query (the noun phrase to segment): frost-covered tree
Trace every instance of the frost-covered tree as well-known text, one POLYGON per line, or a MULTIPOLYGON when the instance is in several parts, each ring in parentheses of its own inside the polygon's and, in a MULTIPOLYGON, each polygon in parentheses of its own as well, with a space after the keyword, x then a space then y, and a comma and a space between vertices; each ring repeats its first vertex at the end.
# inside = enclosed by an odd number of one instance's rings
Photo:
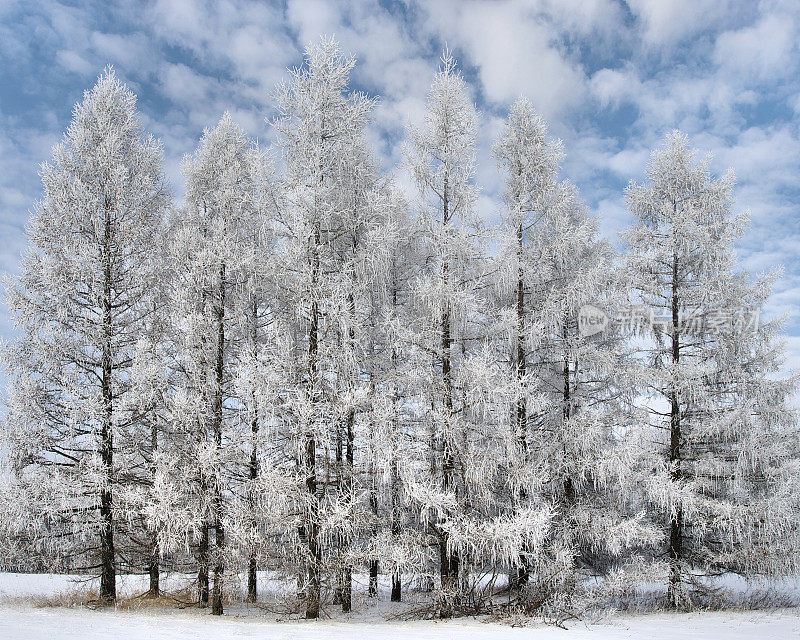
POLYGON ((206 130, 194 155, 185 157, 182 168, 186 181, 186 204, 173 222, 175 228, 172 249, 174 280, 173 300, 175 317, 173 367, 178 388, 170 395, 172 432, 168 449, 163 451, 150 517, 158 530, 162 548, 169 551, 191 542, 198 544, 198 594, 201 605, 209 602, 210 572, 214 572, 210 595, 212 613, 219 615, 223 612, 224 572, 228 550, 226 546, 227 505, 241 466, 241 438, 252 440, 252 417, 243 430, 242 416, 248 414, 249 398, 239 398, 235 382, 238 364, 258 330, 258 293, 254 281, 260 272, 258 265, 267 249, 262 201, 265 158, 226 113, 214 129, 206 130))
POLYGON ((627 548, 654 536, 641 522, 642 514, 625 513, 635 464, 629 448, 619 446, 617 441, 631 425, 631 366, 626 362, 619 333, 611 330, 588 337, 579 326, 579 314, 587 304, 613 308, 621 293, 615 283, 610 246, 597 239, 597 224, 580 201, 574 186, 557 178, 563 154, 560 141, 548 140, 546 127, 527 101, 521 98, 513 107, 494 151, 507 176, 502 240, 497 262, 499 315, 495 333, 503 337, 501 361, 511 378, 508 384, 495 384, 506 393, 497 395, 511 404, 508 409, 500 403, 499 416, 509 416, 512 447, 507 454, 509 497, 524 509, 537 508, 550 517, 541 519, 540 554, 523 548, 510 585, 521 588, 533 573, 536 602, 567 597, 578 587, 581 566, 597 571, 590 558, 599 554, 618 556, 627 548))
POLYGON ((367 410, 375 391, 372 361, 374 356, 373 315, 374 295, 382 293, 381 276, 385 269, 380 243, 381 226, 377 214, 377 205, 383 203, 376 190, 376 173, 361 136, 354 139, 340 177, 341 207, 338 236, 332 239, 332 245, 338 255, 339 275, 336 285, 336 298, 329 300, 333 314, 338 321, 336 332, 341 346, 333 363, 336 368, 337 392, 336 403, 338 432, 335 437, 335 458, 339 487, 333 498, 335 506, 345 514, 345 522, 339 536, 339 562, 341 569, 335 599, 340 601, 344 612, 350 611, 352 604, 352 571, 355 561, 361 557, 357 542, 359 523, 371 519, 370 508, 359 499, 360 472, 366 471, 363 461, 356 460, 357 431, 370 432, 372 419, 367 410), (336 299, 344 301, 344 306, 335 311, 336 299))
POLYGON ((416 468, 406 469, 405 487, 421 518, 439 546, 439 575, 443 598, 440 615, 449 615, 453 601, 466 583, 468 566, 462 562, 461 551, 475 525, 474 514, 478 503, 486 499, 492 471, 492 450, 485 441, 489 424, 474 409, 469 387, 471 372, 466 364, 480 339, 481 290, 485 260, 485 235, 473 209, 478 191, 474 183, 474 172, 477 113, 452 56, 446 51, 429 93, 424 128, 410 128, 406 154, 408 166, 419 190, 420 270, 411 291, 412 319, 407 340, 414 345, 415 368, 413 373, 419 424, 418 435, 427 443, 427 474, 416 468))
MULTIPOLYGON (((560 141, 551 142, 547 138, 546 127, 526 100, 520 98, 513 106, 505 128, 495 146, 494 153, 500 165, 507 173, 507 184, 504 196, 506 211, 503 227, 504 238, 498 258, 498 283, 501 289, 499 304, 500 320, 507 322, 510 336, 506 349, 511 385, 510 423, 514 446, 509 453, 509 479, 520 479, 512 470, 535 468, 531 460, 538 460, 538 451, 531 456, 529 426, 531 410, 543 404, 543 390, 536 372, 528 372, 529 362, 540 345, 544 333, 557 325, 557 318, 538 313, 547 303, 540 298, 550 292, 540 284, 547 278, 539 272, 545 261, 546 240, 539 231, 545 224, 545 217, 561 204, 557 173, 563 154, 560 141)), ((512 491, 512 497, 523 509, 531 499, 537 500, 540 480, 525 475, 517 491, 512 491)), ((531 560, 521 548, 519 561, 515 563, 511 586, 521 586, 528 581, 531 560)))
POLYGON ((150 308, 146 321, 141 327, 135 347, 131 369, 131 386, 135 392, 130 409, 140 417, 123 435, 124 457, 118 457, 121 469, 118 479, 117 500, 126 514, 122 552, 130 559, 142 556, 149 578, 148 597, 158 597, 161 592, 161 556, 157 528, 149 521, 148 514, 156 481, 159 451, 169 431, 169 398, 174 385, 173 372, 170 366, 173 345, 170 339, 173 308, 169 297, 172 286, 172 270, 169 259, 170 237, 168 223, 164 223, 151 249, 152 268, 159 274, 149 302, 150 308))
MULTIPOLYGON (((280 87, 277 96, 279 116, 274 123, 286 166, 277 229, 282 255, 277 276, 281 284, 281 323, 291 337, 291 345, 275 366, 284 371, 288 385, 279 414, 290 445, 287 454, 294 460, 297 489, 295 496, 298 511, 297 550, 299 557, 299 593, 305 601, 306 618, 319 617, 323 571, 326 560, 347 573, 349 562, 342 564, 341 547, 324 543, 350 537, 353 524, 351 483, 355 436, 353 431, 358 392, 358 349, 356 297, 362 285, 356 280, 363 264, 359 243, 365 212, 365 193, 372 181, 363 139, 364 129, 373 101, 347 87, 354 60, 341 54, 337 42, 324 40, 306 51, 305 65, 292 71, 290 81, 280 87), (335 454, 337 438, 342 442, 342 456, 335 454), (334 485, 338 491, 324 500, 334 485)), ((350 584, 340 584, 343 608, 349 608, 350 584)))
POLYGON ((238 476, 245 478, 234 491, 234 498, 229 511, 233 541, 247 557, 247 601, 257 601, 257 575, 259 560, 265 556, 253 531, 275 516, 272 506, 264 511, 265 506, 258 496, 264 481, 262 477, 262 458, 272 445, 270 434, 265 425, 272 411, 271 404, 264 403, 260 391, 262 385, 260 365, 264 360, 264 352, 276 348, 274 320, 275 280, 275 261, 281 257, 276 253, 274 223, 279 198, 271 158, 256 147, 251 148, 248 187, 251 199, 249 217, 244 216, 240 222, 238 249, 243 264, 237 279, 237 291, 233 308, 238 346, 233 370, 232 395, 237 400, 234 422, 237 426, 236 437, 231 444, 239 447, 241 460, 238 476))
POLYGON ((398 602, 402 599, 402 572, 417 573, 425 556, 426 537, 409 520, 406 505, 408 497, 403 484, 404 470, 414 468, 425 455, 425 450, 415 438, 413 399, 413 365, 408 356, 414 350, 407 333, 413 317, 409 302, 414 280, 418 272, 419 242, 411 223, 407 203, 397 188, 390 187, 381 191, 376 207, 381 215, 380 225, 375 228, 375 267, 371 293, 372 317, 369 349, 370 359, 369 377, 371 388, 364 447, 366 487, 369 495, 372 530, 366 546, 366 555, 370 561, 370 595, 377 595, 378 571, 382 569, 391 576, 391 601, 398 602))
POLYGON ((677 608, 691 607, 693 588, 701 586, 701 577, 729 571, 749 576, 797 571, 797 532, 796 416, 787 403, 796 381, 779 375, 783 360, 779 321, 759 322, 759 317, 770 291, 770 277, 754 279, 737 268, 733 246, 745 228, 746 214, 732 214, 733 173, 715 179, 708 171, 710 158, 698 162, 685 136, 676 131, 666 137, 663 147, 652 154, 644 186, 632 183, 626 191, 628 207, 638 222, 626 234, 629 251, 627 259, 635 301, 644 307, 631 315, 651 340, 642 347, 645 364, 643 380, 648 392, 651 421, 660 438, 660 461, 647 489, 667 533, 669 558, 668 603, 677 608))
POLYGON ((143 132, 136 111, 136 99, 108 67, 77 107, 63 140, 53 148, 52 162, 42 166, 43 197, 33 210, 29 230, 32 248, 23 259, 20 277, 10 283, 8 302, 22 336, 5 354, 11 377, 7 433, 16 477, 14 492, 18 504, 13 525, 23 528, 45 525, 33 535, 55 556, 87 557, 87 569, 100 570, 100 599, 107 604, 116 599, 115 498, 124 446, 132 442, 124 435, 143 421, 130 373, 137 341, 152 312, 152 293, 158 274, 152 252, 158 249, 157 235, 169 199, 163 175, 160 143, 143 132))

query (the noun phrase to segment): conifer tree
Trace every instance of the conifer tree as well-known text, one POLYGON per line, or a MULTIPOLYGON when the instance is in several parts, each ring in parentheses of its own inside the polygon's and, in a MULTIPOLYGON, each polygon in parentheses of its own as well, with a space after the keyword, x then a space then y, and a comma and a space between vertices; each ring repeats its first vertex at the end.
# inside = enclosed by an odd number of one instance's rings
POLYGON ((137 340, 152 311, 151 297, 158 274, 151 252, 158 249, 157 235, 169 198, 163 175, 160 144, 142 131, 133 94, 108 67, 74 110, 73 119, 62 141, 54 147, 52 162, 42 167, 43 197, 33 211, 30 226, 31 249, 22 261, 21 276, 9 285, 9 304, 22 337, 6 354, 12 379, 9 397, 8 434, 17 482, 14 491, 20 501, 17 525, 24 528, 43 521, 46 526, 37 541, 56 556, 86 557, 89 563, 85 568, 100 571, 100 601, 111 604, 116 597, 115 519, 118 515, 115 497, 120 469, 120 446, 131 441, 123 435, 144 419, 135 409, 130 372, 137 340))
POLYGON ((478 443, 485 422, 474 423, 467 396, 468 376, 462 368, 478 341, 481 283, 485 266, 485 234, 473 210, 478 191, 474 183, 477 114, 452 56, 446 50, 428 96, 425 127, 410 129, 406 160, 419 190, 419 231, 422 264, 411 293, 413 314, 409 339, 414 345, 416 365, 414 372, 420 425, 417 436, 427 441, 428 474, 420 475, 419 469, 406 469, 407 488, 429 530, 433 532, 439 548, 438 572, 441 586, 441 616, 450 615, 466 577, 458 549, 472 520, 467 517, 473 498, 468 483, 483 490, 488 486, 476 454, 489 454, 490 449, 478 443), (479 473, 473 484, 473 472, 479 473))
POLYGON ((797 434, 796 418, 787 401, 796 385, 795 379, 778 376, 783 360, 779 321, 758 321, 770 289, 770 277, 754 279, 737 268, 733 246, 745 229, 747 214, 732 214, 733 173, 715 179, 708 171, 710 156, 699 162, 684 135, 673 131, 650 157, 646 185, 630 184, 626 193, 628 208, 638 221, 627 233, 627 263, 636 302, 644 306, 635 318, 650 341, 643 349, 645 386, 649 389, 651 420, 661 443, 659 464, 647 490, 666 530, 669 571, 667 596, 670 607, 690 608, 704 576, 733 571, 746 576, 778 574, 796 570, 796 478, 792 468, 797 434))
MULTIPOLYGON (((539 554, 525 548, 515 567, 510 586, 521 587, 535 574, 534 597, 539 603, 555 598, 562 607, 580 584, 579 566, 598 571, 590 556, 620 557, 625 549, 653 538, 640 513, 626 510, 638 461, 617 441, 632 425, 632 365, 625 360, 621 334, 613 329, 589 337, 579 328, 579 315, 585 306, 600 305, 612 313, 622 294, 612 267, 613 254, 608 244, 597 239, 597 226, 571 184, 557 179, 563 154, 560 141, 548 140, 546 127, 527 101, 521 98, 513 107, 494 151, 507 175, 503 239, 497 261, 499 314, 495 332, 507 339, 501 357, 511 377, 510 384, 496 384, 509 392, 512 447, 507 456, 510 497, 524 507, 555 505, 545 525, 539 554)), ((499 416, 510 414, 501 405, 499 416)))
POLYGON ((374 232, 375 257, 371 294, 373 309, 370 352, 370 377, 372 388, 369 410, 365 417, 369 421, 364 448, 367 461, 365 470, 370 496, 370 514, 373 526, 367 552, 370 562, 370 595, 377 595, 377 580, 380 567, 390 575, 391 601, 400 603, 403 591, 402 572, 417 572, 427 541, 409 520, 406 505, 407 497, 403 481, 404 470, 416 468, 421 452, 416 445, 412 403, 414 383, 410 378, 414 370, 407 357, 413 350, 409 329, 413 316, 409 302, 414 280, 418 273, 419 243, 411 223, 407 203, 397 188, 390 186, 381 191, 376 207, 382 217, 374 232))
MULTIPOLYGON (((345 507, 345 518, 325 518, 324 510, 334 504, 335 510, 349 502, 354 437, 353 387, 345 378, 352 380, 355 339, 355 294, 352 278, 358 260, 359 210, 363 210, 364 190, 369 189, 370 171, 362 136, 373 101, 348 89, 349 76, 356 61, 341 54, 337 42, 324 40, 307 50, 305 65, 292 71, 291 81, 281 86, 277 96, 279 116, 274 123, 285 163, 282 203, 277 230, 284 255, 278 276, 282 284, 281 323, 293 337, 289 351, 276 366, 286 371, 284 378, 297 383, 288 388, 281 411, 296 468, 299 517, 298 538, 300 596, 305 600, 306 618, 319 617, 326 536, 341 538, 343 529, 352 528, 351 508, 345 507), (320 477, 332 464, 339 475, 338 487, 347 490, 327 503, 323 498, 329 487, 320 477), (324 455, 339 436, 347 450, 340 466, 324 455), (323 519, 332 524, 323 530, 323 519)), ((348 607, 347 593, 341 603, 348 607)))
POLYGON ((236 458, 242 433, 239 417, 248 399, 239 398, 234 383, 236 367, 255 327, 253 276, 258 273, 258 260, 264 260, 261 227, 265 224, 260 197, 264 172, 264 157, 226 113, 214 129, 206 130, 194 155, 185 157, 182 169, 187 180, 186 205, 174 222, 173 256, 175 276, 174 305, 177 325, 174 329, 174 367, 179 388, 171 397, 172 442, 161 457, 162 466, 151 517, 158 526, 164 550, 187 544, 186 535, 198 544, 198 597, 202 606, 210 601, 213 615, 222 615, 225 561, 230 554, 226 546, 227 505, 240 461, 236 458))

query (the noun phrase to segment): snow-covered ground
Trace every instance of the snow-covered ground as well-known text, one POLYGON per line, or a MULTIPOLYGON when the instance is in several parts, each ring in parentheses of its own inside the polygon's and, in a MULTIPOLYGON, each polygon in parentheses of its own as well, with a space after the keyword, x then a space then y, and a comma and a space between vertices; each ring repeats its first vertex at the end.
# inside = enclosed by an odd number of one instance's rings
POLYGON ((667 614, 636 616, 618 616, 603 624, 588 625, 576 624, 566 631, 553 627, 540 626, 517 628, 471 620, 366 623, 337 621, 283 622, 264 616, 212 618, 209 614, 183 611, 170 612, 69 609, 40 609, 16 606, 9 608, 0 606, 0 637, 4 640, 140 640, 149 639, 177 640, 201 638, 215 640, 258 638, 262 640, 350 640, 356 638, 366 640, 434 640, 527 639, 600 640, 610 639, 665 640, 669 639, 716 640, 786 640, 800 637, 800 618, 794 609, 771 612, 708 612, 679 615, 667 614))
MULTIPOLYGON (((68 576, 0 574, 0 640, 148 640, 152 639, 175 640, 219 640, 257 638, 261 640, 418 640, 517 639, 612 640, 623 639, 666 640, 670 639, 715 640, 786 640, 800 637, 800 610, 701 612, 686 614, 661 613, 641 615, 619 614, 597 624, 572 623, 568 631, 539 624, 518 628, 473 619, 404 622, 394 621, 376 621, 377 617, 366 610, 338 620, 300 621, 277 620, 276 615, 242 605, 231 606, 229 615, 218 619, 195 609, 144 608, 128 610, 114 609, 94 610, 81 607, 38 607, 34 596, 50 596, 88 589, 90 585, 75 582, 68 576)), ((136 593, 145 583, 144 577, 123 577, 120 587, 123 593, 136 593)), ((378 606, 382 616, 391 612, 391 603, 383 602, 378 606)))
MULTIPOLYGON (((98 579, 84 576, 59 574, 36 574, 0 573, 0 604, 13 599, 21 599, 31 596, 53 596, 97 590, 99 583, 98 579)), ((117 577, 117 586, 119 594, 128 596, 136 594, 146 590, 148 577, 143 575, 122 575, 117 577)), ((174 576, 168 576, 165 580, 164 589, 181 587, 182 577, 174 576)))

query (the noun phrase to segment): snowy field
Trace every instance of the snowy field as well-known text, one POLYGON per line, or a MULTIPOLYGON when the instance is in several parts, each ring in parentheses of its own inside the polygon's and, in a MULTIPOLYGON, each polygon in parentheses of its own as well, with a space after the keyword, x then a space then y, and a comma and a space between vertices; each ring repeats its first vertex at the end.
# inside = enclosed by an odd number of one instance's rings
MULTIPOLYGON (((226 617, 216 618, 195 609, 147 608, 93 610, 81 607, 42 606, 37 597, 50 597, 84 591, 92 585, 75 581, 67 576, 0 574, 0 639, 5 640, 178 640, 188 639, 226 640, 256 638, 263 640, 340 640, 356 638, 360 640, 407 640, 525 639, 606 640, 627 639, 666 640, 670 639, 777 640, 800 638, 800 609, 779 609, 768 611, 699 612, 688 614, 659 613, 639 615, 619 614, 595 624, 571 623, 568 631, 539 624, 519 628, 469 618, 446 621, 376 622, 378 609, 384 616, 392 605, 386 602, 337 620, 302 621, 281 619, 260 609, 237 605, 229 607, 226 617)), ((120 587, 123 594, 136 593, 144 584, 143 577, 123 577, 120 587)))
POLYGON ((672 615, 665 614, 615 618, 605 624, 574 625, 567 631, 552 627, 514 628, 472 620, 437 622, 368 623, 333 621, 299 622, 279 622, 260 616, 215 619, 206 614, 179 612, 171 613, 95 611, 68 609, 39 609, 14 607, 0 609, 0 637, 4 640, 114 640, 153 639, 176 640, 190 639, 225 640, 256 638, 263 640, 340 640, 357 638, 361 640, 405 640, 528 639, 601 640, 610 639, 665 640, 669 639, 778 640, 800 637, 800 618, 795 610, 767 613, 737 612, 723 613, 715 612, 672 615))

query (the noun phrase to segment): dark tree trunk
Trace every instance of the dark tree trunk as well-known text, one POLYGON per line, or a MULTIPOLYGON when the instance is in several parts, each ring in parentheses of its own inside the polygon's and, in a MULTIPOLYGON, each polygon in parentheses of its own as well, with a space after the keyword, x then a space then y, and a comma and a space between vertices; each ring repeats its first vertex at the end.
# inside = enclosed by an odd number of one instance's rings
MULTIPOLYGON (((320 500, 317 491, 316 466, 316 442, 313 431, 313 425, 310 425, 305 437, 303 468, 306 478, 306 492, 309 498, 308 514, 306 519, 305 528, 308 556, 306 567, 307 583, 305 590, 306 609, 305 617, 309 619, 319 618, 321 594, 321 548, 319 540, 319 522, 320 500)), ((312 297, 310 315, 308 352, 308 373, 307 392, 311 403, 317 402, 318 337, 320 314, 319 303, 316 290, 320 272, 319 246, 321 242, 319 226, 314 231, 313 240, 311 285, 312 297)))
MULTIPOLYGON (((350 518, 353 519, 352 506, 354 495, 354 436, 355 408, 351 406, 348 410, 345 422, 345 453, 343 481, 344 496, 350 506, 350 518)), ((347 559, 341 575, 341 597, 342 613, 349 613, 352 608, 352 566, 347 559)), ((348 351, 355 356, 355 299, 352 291, 355 287, 355 276, 351 272, 351 290, 348 296, 348 306, 349 324, 347 337, 348 343, 348 351)), ((348 536, 343 536, 342 545, 345 554, 348 555, 352 541, 348 536)), ((352 247, 354 255, 357 249, 357 241, 354 235, 352 247)), ((353 381, 348 379, 348 386, 353 389, 353 381)))
MULTIPOLYGON (((116 599, 116 574, 113 519, 112 488, 108 486, 101 489, 100 514, 102 523, 100 532, 101 542, 101 566, 100 599, 105 604, 113 604, 116 599)), ((106 470, 109 475, 113 462, 113 444, 110 424, 104 424, 102 431, 102 443, 101 459, 106 470)))
MULTIPOLYGON (((456 490, 455 473, 455 460, 453 448, 450 420, 453 414, 453 390, 451 366, 452 339, 450 309, 446 304, 441 321, 441 346, 442 356, 443 401, 447 423, 444 427, 442 466, 443 488, 445 492, 456 490)), ((440 576, 442 590, 449 595, 456 594, 459 584, 459 559, 457 551, 449 548, 449 535, 446 529, 442 529, 440 539, 440 576)), ((448 179, 445 175, 443 193, 443 222, 446 228, 450 223, 450 216, 448 196, 448 179)), ((442 277, 446 288, 449 284, 449 261, 445 255, 442 266, 442 277)), ((441 617, 449 617, 452 613, 450 603, 444 603, 440 612, 441 617)))
POLYGON ((317 495, 316 478, 316 444, 313 436, 307 437, 305 450, 307 475, 306 490, 311 499, 307 535, 308 553, 306 599, 306 612, 305 617, 309 619, 319 618, 321 591, 321 549, 319 539, 319 499, 317 495))
MULTIPOLYGON (((336 430, 335 459, 336 478, 338 491, 342 493, 345 482, 344 459, 344 424, 338 423, 336 430)), ((337 605, 342 605, 343 599, 344 571, 341 569, 335 573, 332 604, 337 605)), ((344 546, 344 540, 343 536, 336 536, 335 544, 338 544, 338 554, 341 557, 344 546)), ((339 346, 341 349, 341 341, 339 341, 339 346)))
MULTIPOLYGON (((391 493, 392 508, 391 521, 391 532, 394 540, 398 540, 401 530, 401 510, 399 484, 398 460, 394 459, 392 466, 391 493)), ((391 583, 391 602, 400 602, 402 597, 401 573, 395 567, 392 572, 391 583)))
MULTIPOLYGON (((355 413, 352 407, 348 412, 346 423, 346 441, 345 456, 346 478, 346 490, 347 500, 352 502, 353 496, 354 441, 354 421, 355 413)), ((350 612, 352 608, 352 567, 348 562, 342 573, 342 611, 346 613, 350 612)), ((344 547, 346 552, 348 552, 351 541, 348 536, 344 542, 344 547)))
POLYGON ((391 602, 401 602, 402 598, 402 581, 401 575, 399 571, 395 570, 392 574, 391 585, 391 602))
MULTIPOLYGON (((148 567, 149 579, 149 585, 148 596, 157 598, 160 594, 160 577, 158 534, 154 531, 151 543, 151 555, 148 567)), ((153 480, 155 479, 156 465, 156 457, 158 449, 158 421, 154 416, 151 426, 151 473, 153 480)))
POLYGON ((248 593, 246 601, 250 603, 254 603, 257 602, 257 562, 255 557, 251 555, 248 561, 248 593))
MULTIPOLYGON (((442 372, 444 383, 444 395, 445 415, 452 416, 451 362, 450 358, 451 342, 449 311, 445 311, 442 320, 441 338, 442 356, 442 372)), ((440 547, 440 576, 441 588, 445 591, 453 591, 457 586, 457 558, 453 552, 448 549, 448 534, 444 528, 441 532, 440 547)), ((443 439, 442 466, 443 488, 445 492, 452 490, 454 486, 454 462, 452 448, 449 442, 450 436, 447 432, 450 427, 449 423, 445 428, 445 435, 443 439)), ((442 614, 444 618, 450 615, 449 610, 443 610, 442 614)))
POLYGON ((216 549, 217 557, 214 568, 214 579, 211 597, 211 606, 213 615, 223 615, 223 592, 224 566, 222 556, 225 544, 224 529, 220 522, 216 527, 216 549))
MULTIPOLYGON (((251 428, 251 445, 249 469, 249 478, 252 485, 259 476, 258 443, 259 424, 255 393, 251 398, 252 405, 251 428)), ((257 561, 254 551, 251 551, 248 561, 248 583, 247 602, 253 603, 257 601, 257 561)), ((258 325, 258 303, 254 295, 251 304, 251 339, 254 357, 257 355, 258 325)), ((254 487, 250 488, 250 507, 252 512, 254 508, 252 491, 254 487)))
MULTIPOLYGON (((373 519, 373 524, 371 532, 373 539, 377 539, 379 531, 378 523, 379 521, 379 512, 378 493, 376 485, 376 472, 375 465, 370 460, 368 471, 370 482, 370 492, 369 497, 370 509, 373 519)), ((377 558, 370 559, 369 568, 368 597, 376 597, 378 593, 379 562, 377 558)), ((374 441, 374 435, 375 431, 374 426, 371 421, 370 430, 370 439, 374 441)), ((375 392, 375 386, 372 382, 370 392, 371 398, 374 398, 375 392)))
POLYGON ((105 604, 113 604, 116 599, 116 571, 114 537, 113 502, 113 401, 112 304, 112 279, 111 256, 112 247, 111 214, 112 205, 108 200, 105 204, 105 216, 104 239, 102 250, 104 274, 104 283, 102 318, 103 327, 102 360, 102 377, 101 381, 103 405, 103 412, 100 439, 100 456, 106 480, 100 491, 101 545, 101 565, 100 600, 105 604))
MULTIPOLYGON (((401 508, 400 483, 398 459, 395 453, 392 462, 391 487, 391 532, 394 540, 398 540, 401 530, 401 508)), ((395 567, 392 572, 391 583, 391 602, 400 602, 402 598, 402 586, 400 573, 395 567)), ((393 382, 393 417, 395 434, 399 432, 399 418, 398 414, 400 398, 399 396, 398 381, 393 382)), ((391 356, 393 375, 398 376, 398 356, 397 349, 393 346, 391 356)), ((392 289, 392 305, 394 311, 398 309, 398 299, 395 273, 395 285, 392 289)))
POLYGON ((352 609, 352 568, 348 566, 342 571, 342 613, 349 613, 352 609))
MULTIPOLYGON (((208 606, 210 593, 209 566, 210 523, 206 514, 204 514, 198 547, 198 606, 203 607, 208 606)), ((206 469, 200 464, 197 473, 200 495, 204 497, 208 495, 210 488, 206 469)), ((202 367, 198 389, 199 394, 203 400, 204 406, 208 401, 208 376, 206 367, 202 367)), ((197 424, 196 445, 202 447, 208 435, 208 426, 204 419, 199 419, 197 424)), ((199 312, 203 314, 207 313, 207 302, 209 294, 208 288, 204 286, 201 290, 201 298, 199 308, 199 312)), ((200 338, 204 353, 208 338, 204 332, 200 338)), ((205 229, 202 236, 206 238, 205 229)))
MULTIPOLYGON (((515 288, 515 299, 517 322, 516 350, 512 355, 512 361, 517 382, 520 385, 526 374, 527 355, 525 345, 524 325, 525 317, 524 273, 522 263, 524 244, 524 230, 521 220, 517 227, 517 282, 515 288)), ((527 428, 527 408, 525 398, 519 398, 513 408, 512 422, 516 428, 516 437, 523 461, 527 463, 528 455, 527 428)), ((518 559, 518 566, 512 573, 510 584, 511 589, 519 589, 528 583, 530 575, 530 569, 527 556, 523 552, 518 559)), ((519 497, 521 504, 527 500, 527 492, 524 487, 520 491, 519 497)))
POLYGON ((201 531, 201 535, 198 550, 198 562, 199 566, 198 573, 198 602, 201 607, 208 607, 209 599, 209 526, 204 524, 201 531))
MULTIPOLYGON (((307 595, 307 587, 308 573, 307 564, 301 554, 298 564, 297 573, 297 600, 305 600, 307 595)), ((306 527, 301 523, 298 527, 298 540, 301 549, 307 548, 307 542, 306 527)), ((302 459, 298 461, 298 468, 302 468, 302 459)))
MULTIPOLYGON (((378 586, 379 564, 378 559, 372 559, 369 564, 368 597, 376 597, 378 593, 378 586)), ((378 498, 374 483, 374 474, 373 476, 373 485, 370 492, 370 505, 374 520, 377 524, 378 516, 378 498)), ((373 536, 377 536, 377 529, 373 529, 373 536)))
POLYGON ((153 549, 148 567, 149 579, 149 584, 148 597, 158 597, 160 594, 160 572, 157 542, 153 549))
MULTIPOLYGON (((570 360, 567 342, 569 335, 567 320, 565 320, 563 331, 564 345, 563 370, 563 417, 565 424, 572 416, 572 405, 573 401, 570 380, 570 360)), ((576 489, 572 478, 567 474, 564 480, 564 495, 566 508, 570 508, 575 503, 576 497, 576 489)), ((577 363, 575 368, 577 369, 577 363)))
MULTIPOLYGON (((224 364, 225 332, 224 312, 225 308, 225 279, 226 269, 224 261, 219 267, 219 276, 216 315, 217 334, 212 432, 218 453, 222 447, 224 364)), ((215 558, 213 574, 213 585, 211 597, 211 607, 213 615, 223 615, 223 595, 225 534, 222 522, 222 511, 221 478, 217 477, 214 482, 213 506, 214 510, 215 548, 215 558)))
MULTIPOLYGON (((683 552, 683 531, 684 521, 683 510, 679 507, 670 518, 669 545, 670 571, 668 589, 668 604, 673 608, 678 609, 686 606, 682 574, 683 552)), ((670 440, 669 459, 672 467, 671 474, 673 483, 681 479, 681 415, 677 388, 673 386, 670 391, 670 440)), ((679 301, 678 283, 679 271, 677 245, 674 251, 672 269, 672 297, 671 301, 672 325, 671 355, 673 365, 678 365, 680 358, 679 301)))

